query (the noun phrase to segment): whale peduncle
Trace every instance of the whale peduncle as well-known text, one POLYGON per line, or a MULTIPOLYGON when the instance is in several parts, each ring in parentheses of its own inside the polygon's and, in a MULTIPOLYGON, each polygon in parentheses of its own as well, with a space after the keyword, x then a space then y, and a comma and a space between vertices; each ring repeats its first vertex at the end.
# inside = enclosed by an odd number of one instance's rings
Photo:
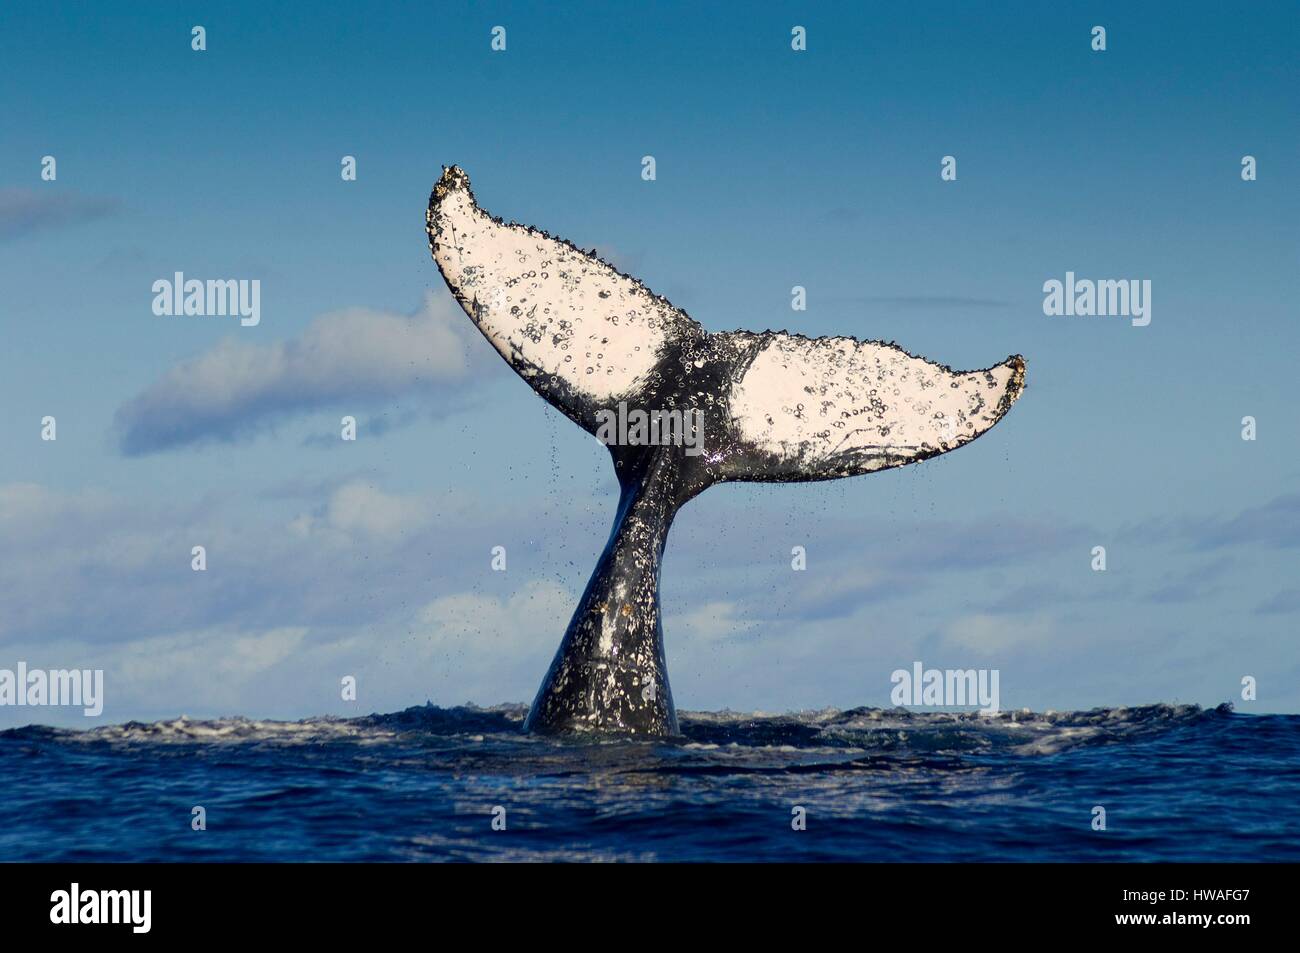
POLYGON ((524 723, 527 730, 545 733, 595 733, 605 735, 677 735, 678 723, 667 674, 659 600, 660 571, 668 532, 681 502, 683 478, 682 456, 671 448, 661 448, 637 458, 620 460, 621 493, 613 530, 524 723))

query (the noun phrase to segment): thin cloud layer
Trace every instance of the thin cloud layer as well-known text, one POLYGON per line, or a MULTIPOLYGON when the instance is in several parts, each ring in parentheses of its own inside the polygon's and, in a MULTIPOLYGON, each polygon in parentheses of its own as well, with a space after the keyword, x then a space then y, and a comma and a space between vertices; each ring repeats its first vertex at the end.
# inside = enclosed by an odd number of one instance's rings
POLYGON ((206 352, 176 366, 118 410, 114 421, 120 450, 130 457, 206 442, 229 442, 253 435, 278 419, 331 406, 364 406, 406 395, 436 396, 467 376, 471 359, 470 338, 473 329, 449 298, 428 294, 422 307, 410 317, 357 307, 317 317, 297 338, 266 344, 252 344, 238 338, 228 338, 206 352))
POLYGON ((55 191, 53 185, 49 191, 16 188, 0 189, 0 241, 13 240, 43 230, 62 226, 82 224, 111 215, 118 210, 119 204, 114 200, 55 191))
MULTIPOLYGON (((39 667, 104 667, 110 688, 107 719, 243 713, 259 717, 356 712, 339 703, 338 679, 350 673, 364 686, 364 710, 394 710, 420 701, 493 703, 529 699, 565 628, 595 553, 575 557, 575 543, 558 532, 537 532, 536 501, 434 492, 411 495, 362 474, 338 479, 297 482, 268 490, 269 512, 254 516, 219 498, 184 505, 141 504, 97 491, 65 491, 30 483, 0 484, 0 654, 39 667), (509 572, 492 572, 489 554, 498 543, 509 551, 509 572), (191 569, 191 546, 205 545, 207 570, 191 569)), ((990 521, 917 523, 897 539, 886 523, 850 520, 841 534, 816 529, 807 570, 797 573, 763 521, 713 510, 670 556, 665 605, 671 669, 680 704, 786 707, 829 704, 887 704, 890 671, 917 658, 947 667, 987 663, 1004 670, 1003 697, 1019 704, 1081 705, 1149 700, 1146 680, 1120 690, 1112 680, 1136 638, 1166 638, 1181 651, 1205 658, 1191 692, 1220 701, 1236 682, 1218 680, 1236 651, 1223 635, 1240 612, 1190 625, 1142 598, 1144 587, 1092 572, 1049 527, 1013 522, 1000 535, 1022 537, 984 566, 953 555, 963 548, 926 542, 943 535, 978 550, 990 536, 990 521), (1022 586, 1011 605, 988 605, 993 573, 1022 586), (765 532, 771 559, 719 560, 719 552, 763 553, 765 532), (1069 686, 1031 674, 1071 665, 1069 686), (1048 562, 1064 555, 1077 565, 1070 576, 1048 562)), ((1242 605, 1257 605, 1263 638, 1286 646, 1298 593, 1252 581, 1248 566, 1224 560, 1242 605)), ((588 500, 553 502, 543 528, 575 526, 588 500)), ((1162 546, 1130 552, 1130 563, 1155 566, 1175 557, 1162 546)), ((28 714, 0 711, 0 726, 28 714)))

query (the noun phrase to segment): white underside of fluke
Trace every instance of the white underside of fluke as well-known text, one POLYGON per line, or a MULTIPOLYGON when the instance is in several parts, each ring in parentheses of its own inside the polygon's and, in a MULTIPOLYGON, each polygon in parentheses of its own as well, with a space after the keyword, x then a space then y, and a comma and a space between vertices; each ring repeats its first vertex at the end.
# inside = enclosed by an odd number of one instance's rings
POLYGON ((429 218, 437 231, 433 243, 433 256, 454 293, 497 351, 526 377, 555 377, 590 401, 608 404, 636 391, 659 360, 664 345, 687 318, 666 301, 596 257, 536 230, 495 220, 476 205, 465 181, 465 187, 449 189, 429 218))
POLYGON ((977 437, 1001 418, 1019 392, 1024 366, 1016 359, 983 371, 960 373, 911 355, 896 346, 841 337, 813 339, 781 334, 770 336, 731 393, 730 408, 742 441, 793 465, 842 466, 852 473, 864 473, 953 449, 977 437))

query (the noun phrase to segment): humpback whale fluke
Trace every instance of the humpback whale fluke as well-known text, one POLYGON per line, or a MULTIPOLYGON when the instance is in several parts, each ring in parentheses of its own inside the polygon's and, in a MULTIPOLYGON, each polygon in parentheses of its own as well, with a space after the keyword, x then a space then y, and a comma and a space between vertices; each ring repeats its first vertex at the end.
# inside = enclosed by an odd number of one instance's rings
POLYGON ((430 198, 426 222, 431 252, 451 292, 491 344, 532 388, 585 430, 597 434, 603 418, 620 405, 647 413, 680 413, 701 423, 703 452, 693 455, 680 445, 610 445, 622 493, 611 535, 531 708, 525 727, 534 731, 662 735, 679 733, 664 658, 658 589, 661 559, 670 525, 680 506, 714 483, 730 481, 790 482, 834 479, 910 464, 956 448, 980 436, 1004 416, 1024 388, 1025 363, 1018 354, 988 369, 961 373, 908 353, 895 344, 844 337, 811 338, 779 331, 708 333, 684 312, 596 256, 539 230, 495 218, 478 207, 465 172, 446 167, 430 198))

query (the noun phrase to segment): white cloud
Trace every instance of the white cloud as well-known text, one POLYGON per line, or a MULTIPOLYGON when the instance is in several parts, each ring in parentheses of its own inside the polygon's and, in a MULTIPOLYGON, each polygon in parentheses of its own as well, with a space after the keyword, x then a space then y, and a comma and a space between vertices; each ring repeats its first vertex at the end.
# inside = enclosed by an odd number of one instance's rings
POLYGON ((211 440, 228 441, 253 433, 273 420, 289 414, 345 404, 363 406, 411 393, 433 394, 466 376, 471 362, 471 336, 478 334, 449 296, 428 294, 421 308, 408 316, 357 307, 317 317, 297 338, 263 344, 250 343, 246 336, 226 338, 205 353, 177 365, 117 411, 115 422, 121 449, 130 456, 211 440))
POLYGON ((557 646, 576 604, 576 596, 555 583, 532 579, 510 595, 498 596, 469 592, 446 595, 430 602, 418 611, 419 622, 428 627, 430 645, 446 645, 467 639, 491 642, 493 653, 513 646, 531 648, 537 645, 537 637, 553 638, 548 650, 553 651, 557 646))
MULTIPOLYGON (((164 683, 175 683, 178 679, 192 686, 198 683, 206 684, 222 679, 245 679, 261 673, 283 661, 299 648, 308 630, 304 627, 283 627, 260 632, 236 633, 219 630, 162 636, 136 640, 126 645, 115 672, 127 683, 137 683, 136 688, 150 695, 168 694, 164 683)), ((203 701, 211 704, 210 696, 203 701)))
POLYGON ((944 627, 942 634, 946 642, 955 646, 986 654, 1023 648, 1048 642, 1054 634, 1054 627, 1050 617, 1043 613, 1026 616, 977 613, 958 617, 944 627))
POLYGON ((408 528, 423 524, 429 516, 429 505, 421 498, 386 494, 371 486, 360 484, 347 484, 337 489, 332 495, 328 509, 328 518, 332 526, 350 532, 357 531, 376 536, 392 536, 408 528))
POLYGON ((427 523, 432 513, 431 505, 426 499, 415 496, 387 493, 370 484, 352 481, 333 489, 321 516, 308 513, 300 514, 288 524, 293 535, 303 537, 332 532, 353 536, 364 536, 385 539, 394 539, 427 523))
POLYGON ((728 639, 748 632, 757 625, 755 621, 737 618, 737 604, 729 601, 714 601, 699 606, 687 612, 668 615, 663 622, 665 630, 670 630, 677 636, 687 639, 709 642, 728 639))

